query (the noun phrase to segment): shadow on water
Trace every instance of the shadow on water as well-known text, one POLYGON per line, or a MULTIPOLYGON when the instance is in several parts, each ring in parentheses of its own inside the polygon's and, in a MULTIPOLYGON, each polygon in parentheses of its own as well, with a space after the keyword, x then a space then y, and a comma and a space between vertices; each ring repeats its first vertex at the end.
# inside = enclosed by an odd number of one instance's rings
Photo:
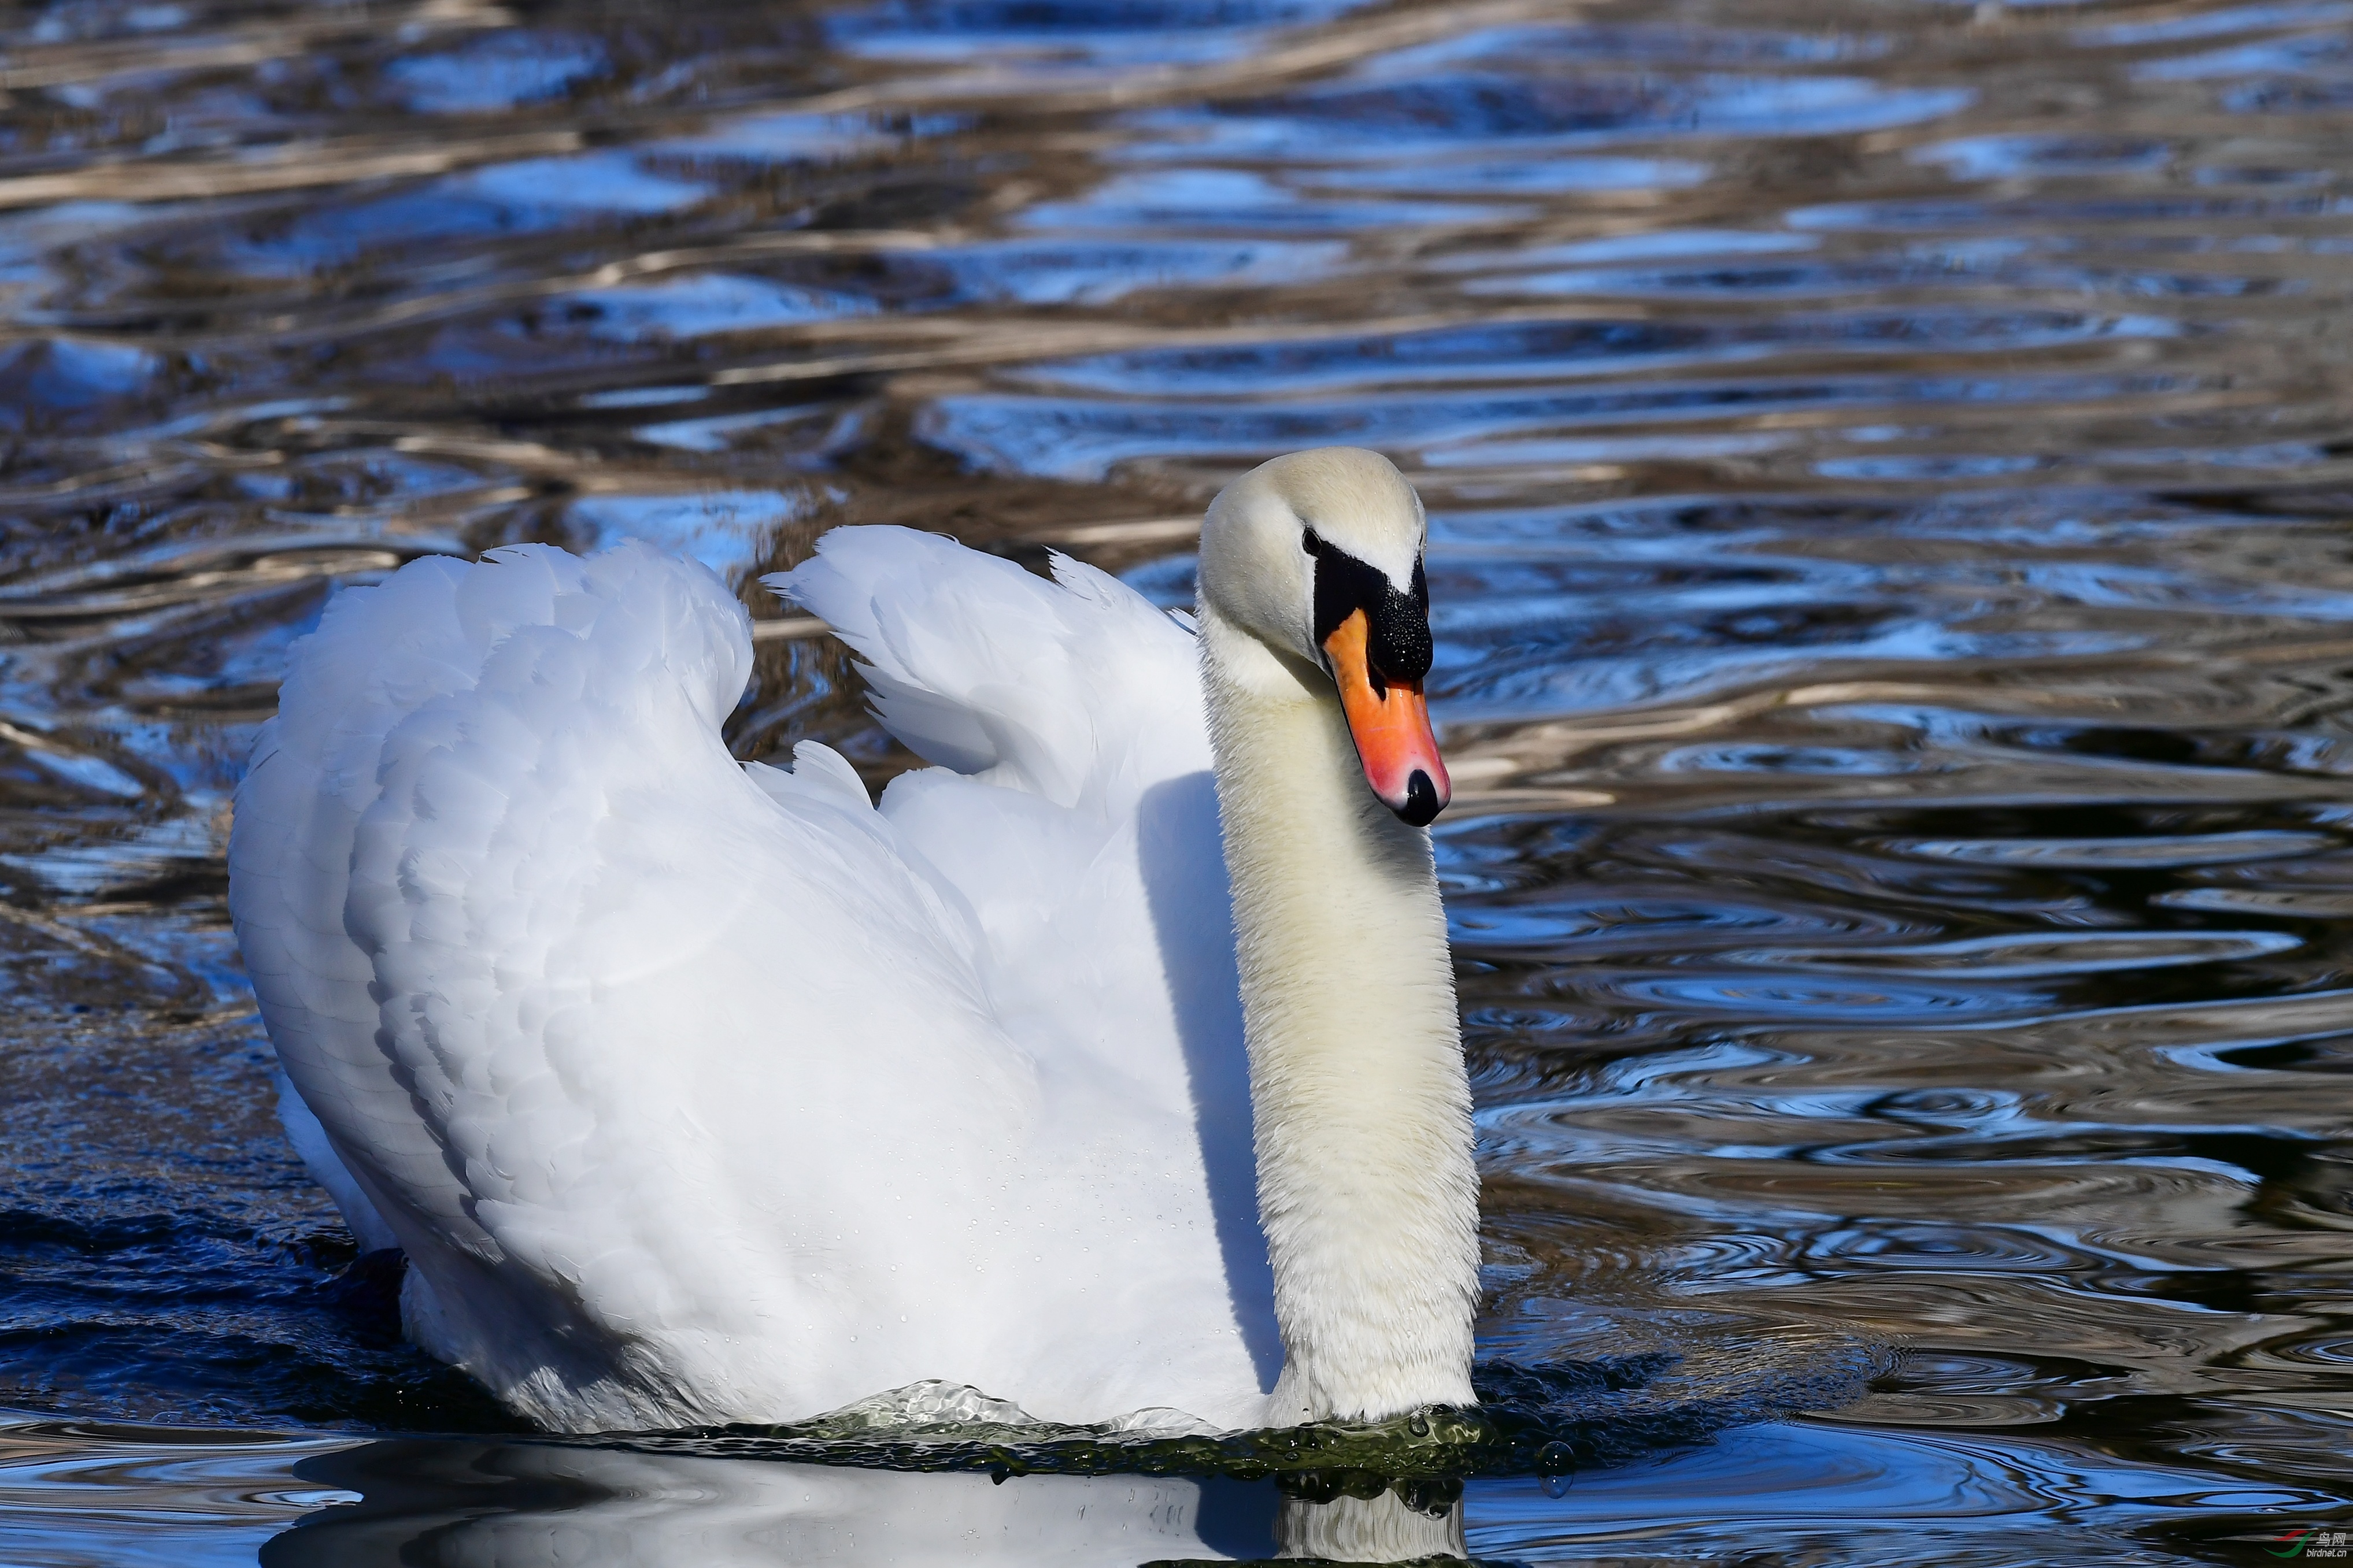
MULTIPOLYGON (((47 0, 0 18, 0 1547, 15 1563, 445 1561, 704 1562, 815 1555, 1097 1562, 1460 1549, 1501 1561, 1831 1565, 2260 1563, 2353 1534, 2353 16, 2338 0, 1984 2, 1237 0, 311 5, 47 0), (227 802, 286 658, 328 594, 425 553, 647 537, 712 564, 765 624, 731 743, 746 759, 824 739, 878 786, 910 763, 871 725, 847 655, 752 585, 838 522, 909 522, 1033 564, 1064 549, 1181 606, 1200 506, 1240 466, 1317 440, 1382 447, 1429 501, 1437 715, 1458 790, 1436 833, 1479 1110, 1490 1407, 1458 1433, 1319 1435, 1314 1447, 997 1432, 893 1439, 796 1429, 545 1442, 397 1341, 382 1288, 285 1146, 223 906, 227 802)), ((1247 1240, 1248 1195, 1219 1194, 1220 1226, 1247 1240)))

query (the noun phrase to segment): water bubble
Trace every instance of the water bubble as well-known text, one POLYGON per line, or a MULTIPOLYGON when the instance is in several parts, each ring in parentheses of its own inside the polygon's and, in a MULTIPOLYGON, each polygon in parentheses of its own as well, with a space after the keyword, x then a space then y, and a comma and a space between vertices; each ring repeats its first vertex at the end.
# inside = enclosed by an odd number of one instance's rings
POLYGON ((1547 1497, 1556 1499, 1566 1496, 1573 1484, 1576 1458, 1574 1451, 1565 1443, 1556 1440, 1544 1445, 1534 1457, 1543 1489, 1547 1497))

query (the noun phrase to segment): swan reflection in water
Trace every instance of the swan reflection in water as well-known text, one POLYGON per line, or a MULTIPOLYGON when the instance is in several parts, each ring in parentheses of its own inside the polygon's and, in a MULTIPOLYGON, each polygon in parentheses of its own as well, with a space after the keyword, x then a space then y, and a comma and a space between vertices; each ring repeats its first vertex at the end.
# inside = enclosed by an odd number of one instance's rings
POLYGON ((296 1473, 311 1484, 358 1495, 326 1508, 267 1543, 262 1568, 352 1568, 429 1564, 433 1568, 533 1568, 594 1563, 599 1568, 716 1568, 786 1564, 1134 1565, 1153 1562, 1283 1558, 1389 1563, 1464 1553, 1461 1504, 1435 1515, 1409 1509, 1394 1493, 1317 1502, 1281 1495, 1271 1483, 1148 1476, 1074 1477, 901 1472, 639 1453, 544 1444, 396 1440, 371 1442, 303 1461, 296 1473))

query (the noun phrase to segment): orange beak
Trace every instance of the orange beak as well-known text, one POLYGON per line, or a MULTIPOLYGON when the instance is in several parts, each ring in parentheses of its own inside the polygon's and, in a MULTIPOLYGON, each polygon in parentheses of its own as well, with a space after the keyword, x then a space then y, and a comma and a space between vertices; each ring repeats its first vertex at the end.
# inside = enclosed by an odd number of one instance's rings
POLYGON ((1451 782, 1430 727, 1420 680, 1381 680, 1371 668, 1366 654, 1370 623, 1361 608, 1350 614, 1323 642, 1365 775, 1375 795, 1409 824, 1426 826, 1451 800, 1451 782))

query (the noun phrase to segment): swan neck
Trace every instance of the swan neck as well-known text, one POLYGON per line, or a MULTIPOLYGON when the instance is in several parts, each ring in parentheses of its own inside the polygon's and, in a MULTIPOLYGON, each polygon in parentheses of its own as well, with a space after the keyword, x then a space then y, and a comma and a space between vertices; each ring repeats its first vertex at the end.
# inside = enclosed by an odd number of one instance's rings
POLYGON ((1378 1418, 1432 1405, 1472 1403, 1469 1372, 1477 1291, 1477 1197, 1470 1107, 1445 927, 1429 837, 1383 807, 1366 784, 1336 694, 1321 672, 1290 660, 1206 605, 1201 616, 1204 674, 1236 933, 1254 1119, 1259 1195, 1286 1361, 1269 1411, 1271 1424, 1378 1418))

